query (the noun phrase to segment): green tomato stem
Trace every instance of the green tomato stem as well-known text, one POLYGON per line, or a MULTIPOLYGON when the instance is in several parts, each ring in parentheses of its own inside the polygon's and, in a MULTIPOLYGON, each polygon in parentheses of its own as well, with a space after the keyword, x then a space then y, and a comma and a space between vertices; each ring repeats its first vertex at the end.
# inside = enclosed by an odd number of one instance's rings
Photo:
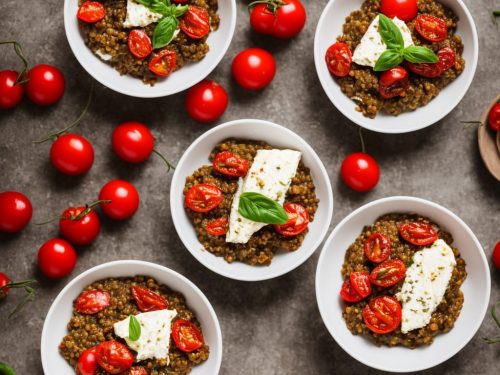
POLYGON ((23 70, 18 74, 18 78, 16 80, 15 85, 27 83, 29 79, 25 78, 27 74, 28 70, 28 65, 29 65, 27 60, 23 53, 21 45, 16 41, 0 41, 0 45, 5 44, 13 44, 15 52, 20 59, 22 60, 23 64, 23 70))

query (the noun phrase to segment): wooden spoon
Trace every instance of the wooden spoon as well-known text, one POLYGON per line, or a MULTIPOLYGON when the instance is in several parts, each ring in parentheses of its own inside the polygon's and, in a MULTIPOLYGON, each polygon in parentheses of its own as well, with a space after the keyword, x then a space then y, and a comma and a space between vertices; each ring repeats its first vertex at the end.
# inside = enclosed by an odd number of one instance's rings
POLYGON ((478 133, 478 143, 481 156, 489 172, 500 182, 500 132, 495 133, 488 128, 488 115, 491 109, 496 103, 500 101, 500 95, 498 95, 481 117, 480 121, 483 125, 479 126, 478 133))

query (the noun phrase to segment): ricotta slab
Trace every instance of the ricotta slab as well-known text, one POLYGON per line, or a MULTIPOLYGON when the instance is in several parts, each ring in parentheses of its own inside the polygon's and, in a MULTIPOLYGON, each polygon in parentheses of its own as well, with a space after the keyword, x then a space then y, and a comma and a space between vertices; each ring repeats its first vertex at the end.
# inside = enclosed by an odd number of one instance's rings
POLYGON ((162 15, 158 13, 152 12, 145 6, 133 0, 127 0, 127 7, 126 18, 123 24, 124 28, 140 27, 144 27, 152 23, 157 22, 162 18, 162 15))

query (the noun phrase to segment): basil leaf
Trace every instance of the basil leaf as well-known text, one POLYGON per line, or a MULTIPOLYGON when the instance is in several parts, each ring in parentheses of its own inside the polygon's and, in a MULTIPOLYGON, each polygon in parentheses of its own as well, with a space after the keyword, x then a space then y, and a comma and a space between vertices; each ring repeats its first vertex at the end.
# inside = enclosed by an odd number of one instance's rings
POLYGON ((135 316, 131 315, 130 314, 129 321, 129 339, 132 341, 136 341, 140 338, 141 334, 141 326, 139 322, 135 316))
POLYGON ((425 47, 417 46, 409 46, 403 50, 404 59, 412 63, 436 63, 439 61, 438 57, 432 50, 425 47))
POLYGON ((169 16, 161 19, 157 25, 154 31, 153 36, 153 49, 161 48, 167 45, 172 39, 177 28, 179 22, 176 17, 169 16))
POLYGON ((183 15, 188 10, 188 6, 186 5, 184 6, 177 6, 173 7, 173 9, 174 7, 173 14, 175 17, 179 17, 183 15))
POLYGON ((241 194, 239 202, 239 213, 244 217, 250 220, 257 222, 269 224, 285 224, 288 220, 288 215, 281 205, 269 198, 259 193, 249 192, 241 194))
POLYGON ((164 16, 171 15, 171 9, 170 1, 154 0, 134 0, 137 2, 147 7, 150 11, 161 14, 164 16))
POLYGON ((16 375, 16 373, 11 367, 4 363, 0 362, 0 374, 7 375, 16 375))
POLYGON ((404 60, 403 53, 399 51, 389 49, 384 51, 377 61, 373 70, 379 72, 388 70, 400 64, 404 60))
POLYGON ((382 39, 386 45, 388 49, 403 50, 404 48, 404 42, 403 37, 401 32, 392 20, 382 14, 379 14, 379 25, 378 30, 380 34, 382 39))

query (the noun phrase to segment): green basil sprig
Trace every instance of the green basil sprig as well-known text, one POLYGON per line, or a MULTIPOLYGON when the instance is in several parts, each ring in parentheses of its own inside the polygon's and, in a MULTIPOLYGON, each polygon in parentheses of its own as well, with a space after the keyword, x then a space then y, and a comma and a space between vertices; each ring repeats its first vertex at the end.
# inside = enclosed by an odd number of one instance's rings
POLYGON ((239 212, 243 217, 256 222, 271 224, 285 224, 288 220, 288 215, 282 206, 273 200, 259 193, 251 192, 248 192, 241 194, 239 202, 239 212))
POLYGON ((162 16, 155 29, 153 35, 153 48, 156 49, 161 48, 170 43, 179 24, 178 16, 180 18, 188 9, 188 5, 180 6, 172 5, 170 0, 135 0, 139 3, 147 7, 150 11, 161 14, 162 16))
POLYGON ((16 375, 16 373, 11 367, 4 363, 0 362, 0 375, 16 375))
POLYGON ((129 339, 132 341, 136 341, 140 338, 141 334, 141 326, 139 322, 135 316, 131 315, 130 314, 129 321, 129 339))
POLYGON ((382 39, 387 46, 387 50, 383 52, 375 64, 374 71, 386 71, 400 64, 405 60, 406 60, 412 63, 437 63, 439 59, 435 53, 428 48, 420 46, 413 46, 404 47, 404 40, 401 32, 392 20, 382 14, 379 14, 379 25, 378 29, 382 39))

